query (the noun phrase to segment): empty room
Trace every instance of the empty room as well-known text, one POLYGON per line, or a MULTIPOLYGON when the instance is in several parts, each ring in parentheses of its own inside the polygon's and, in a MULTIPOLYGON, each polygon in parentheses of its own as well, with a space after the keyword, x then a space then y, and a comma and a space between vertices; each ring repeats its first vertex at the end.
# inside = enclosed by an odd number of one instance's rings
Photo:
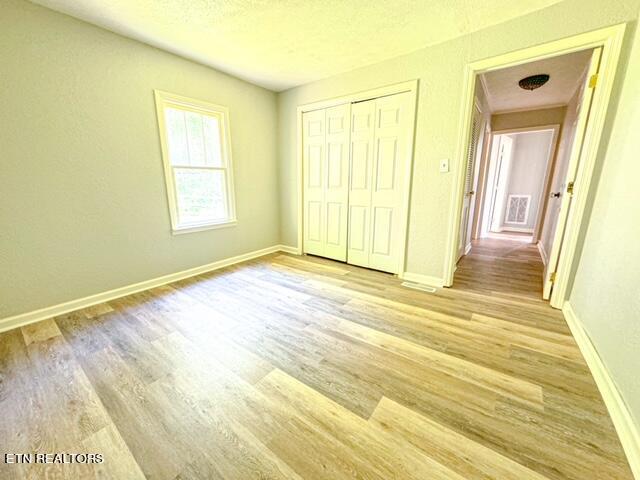
POLYGON ((427 1, 55 0, 2 0, 0 10, 0 479, 189 479, 640 480, 640 75, 640 0, 427 1))

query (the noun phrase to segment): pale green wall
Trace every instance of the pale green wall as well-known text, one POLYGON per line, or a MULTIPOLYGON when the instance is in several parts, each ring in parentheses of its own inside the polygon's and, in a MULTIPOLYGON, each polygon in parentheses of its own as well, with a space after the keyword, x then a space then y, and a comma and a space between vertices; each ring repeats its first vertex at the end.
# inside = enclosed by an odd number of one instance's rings
POLYGON ((2 0, 0 20, 0 318, 26 312, 277 244, 279 240, 276 141, 277 104, 274 93, 170 54, 21 0, 2 0), (172 236, 170 226, 153 95, 156 88, 228 106, 230 114, 238 222, 237 227, 172 236))
POLYGON ((570 299, 571 304, 611 374, 635 418, 636 423, 640 429, 640 184, 640 34, 636 33, 630 60, 628 65, 611 135, 606 151, 596 195, 570 299))
POLYGON ((638 0, 567 0, 554 6, 485 30, 380 63, 289 90, 279 95, 279 137, 281 216, 281 239, 284 244, 293 245, 297 244, 296 155, 295 109, 298 105, 417 78, 420 80, 408 248, 407 271, 437 277, 443 276, 453 173, 441 174, 437 171, 440 158, 450 158, 455 171, 454 156, 459 134, 460 102, 465 63, 606 26, 636 19, 639 5, 638 0))

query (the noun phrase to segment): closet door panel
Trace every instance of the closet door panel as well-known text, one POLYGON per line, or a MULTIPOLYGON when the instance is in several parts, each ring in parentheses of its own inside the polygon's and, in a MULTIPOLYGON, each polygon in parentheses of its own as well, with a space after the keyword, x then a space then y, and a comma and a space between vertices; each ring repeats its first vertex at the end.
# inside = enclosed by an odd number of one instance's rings
POLYGON ((350 103, 326 109, 326 166, 324 216, 325 220, 324 229, 324 256, 337 260, 346 261, 347 257, 348 198, 349 191, 348 187, 349 163, 349 121, 350 103))
POLYGON ((349 213, 347 261, 352 264, 369 267, 371 208, 371 195, 372 163, 374 142, 375 100, 356 103, 351 105, 351 153, 349 175, 349 213))
POLYGON ((371 254, 388 256, 392 254, 391 247, 391 238, 393 222, 393 216, 394 212, 392 208, 380 207, 373 207, 373 214, 372 241, 372 247, 371 254))
POLYGON ((324 225, 326 221, 324 213, 325 209, 325 172, 326 168, 325 161, 325 110, 319 110, 303 113, 303 242, 303 252, 318 255, 324 255, 325 250, 324 231, 324 225))
POLYGON ((371 200, 372 219, 369 267, 393 273, 400 273, 402 243, 404 239, 402 229, 403 201, 404 189, 410 187, 405 184, 405 166, 408 161, 407 157, 411 140, 411 127, 413 119, 409 118, 409 95, 405 93, 375 99, 375 117, 373 166, 371 200))

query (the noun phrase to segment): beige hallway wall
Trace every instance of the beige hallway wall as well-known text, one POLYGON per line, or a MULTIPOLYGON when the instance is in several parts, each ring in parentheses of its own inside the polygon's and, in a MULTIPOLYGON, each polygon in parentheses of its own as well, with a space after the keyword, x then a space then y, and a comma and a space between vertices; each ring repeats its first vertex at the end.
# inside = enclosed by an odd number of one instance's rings
POLYGON ((410 221, 407 255, 407 269, 411 272, 440 278, 443 274, 448 233, 447 228, 450 211, 453 173, 440 174, 438 170, 440 158, 450 158, 453 171, 457 168, 454 158, 458 137, 464 67, 468 62, 606 26, 637 19, 639 1, 567 0, 554 6, 491 28, 410 54, 286 91, 279 95, 279 153, 280 165, 281 235, 282 242, 289 245, 297 245, 297 206, 296 123, 295 112, 298 105, 413 79, 420 79, 410 221))
POLYGON ((558 124, 562 124, 565 115, 566 107, 562 106, 553 108, 530 110, 518 112, 504 113, 493 114, 491 120, 493 130, 496 131, 558 124))
POLYGON ((3 0, 0 17, 0 105, 0 319, 164 275, 277 244, 279 240, 276 147, 276 94, 181 58, 21 0, 3 0), (236 227, 178 235, 171 234, 154 101, 153 88, 229 106, 238 222, 236 227))

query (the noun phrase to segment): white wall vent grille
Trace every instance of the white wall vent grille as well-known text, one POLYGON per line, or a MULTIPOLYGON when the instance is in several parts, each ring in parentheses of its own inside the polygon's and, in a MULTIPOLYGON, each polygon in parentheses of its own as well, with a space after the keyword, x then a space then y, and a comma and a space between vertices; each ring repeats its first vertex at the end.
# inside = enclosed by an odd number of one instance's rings
POLYGON ((526 225, 528 223, 528 219, 531 196, 529 195, 508 195, 507 210, 505 219, 505 223, 522 225, 526 225))

